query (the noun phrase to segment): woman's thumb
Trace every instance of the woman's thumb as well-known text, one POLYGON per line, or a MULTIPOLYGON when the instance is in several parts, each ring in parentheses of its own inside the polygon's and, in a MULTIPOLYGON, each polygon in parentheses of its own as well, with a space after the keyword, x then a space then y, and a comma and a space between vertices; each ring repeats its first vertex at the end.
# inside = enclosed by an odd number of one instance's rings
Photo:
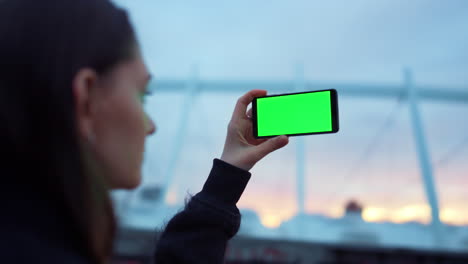
POLYGON ((283 135, 279 136, 269 139, 261 144, 257 146, 257 150, 260 157, 260 159, 264 157, 270 153, 278 149, 283 147, 288 144, 289 140, 287 136, 283 135))

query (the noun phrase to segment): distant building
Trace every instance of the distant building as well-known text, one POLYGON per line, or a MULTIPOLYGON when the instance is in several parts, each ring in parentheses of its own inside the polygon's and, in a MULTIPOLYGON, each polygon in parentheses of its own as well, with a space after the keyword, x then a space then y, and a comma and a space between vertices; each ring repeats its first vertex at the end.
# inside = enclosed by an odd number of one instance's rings
POLYGON ((366 225, 362 218, 363 207, 360 203, 355 200, 351 200, 346 203, 345 208, 345 214, 342 220, 345 220, 346 226, 341 235, 341 242, 353 244, 376 245, 378 244, 378 237, 374 231, 370 230, 368 225, 366 225))
POLYGON ((345 209, 345 215, 352 214, 354 215, 358 214, 360 216, 362 216, 362 213, 363 209, 361 204, 355 200, 351 200, 347 202, 345 209))

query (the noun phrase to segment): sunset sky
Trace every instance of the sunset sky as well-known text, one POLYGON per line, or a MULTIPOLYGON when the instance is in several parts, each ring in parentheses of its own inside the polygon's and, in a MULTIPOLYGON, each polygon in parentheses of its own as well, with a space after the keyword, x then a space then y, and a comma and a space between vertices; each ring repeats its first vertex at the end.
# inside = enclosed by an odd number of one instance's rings
MULTIPOLYGON (((413 70, 416 84, 432 85, 446 89, 468 90, 468 1, 405 0, 359 1, 258 0, 220 1, 212 0, 182 1, 120 0, 117 3, 128 9, 137 31, 146 61, 157 82, 164 79, 187 79, 192 65, 198 65, 201 79, 232 80, 290 80, 294 78, 294 67, 298 63, 305 65, 305 79, 345 83, 397 84, 402 82, 402 69, 407 66, 413 70)), ((340 97, 340 132, 332 135, 306 136, 306 211, 337 217, 342 216, 344 204, 350 199, 356 199, 365 206, 363 216, 366 221, 391 221, 396 222, 415 221, 430 222, 430 211, 425 199, 406 102, 399 103, 394 99, 340 97), (368 155, 363 154, 391 112, 393 122, 378 138, 368 155)), ((468 103, 422 102, 420 106, 429 147, 439 199, 441 220, 454 224, 468 224, 468 108, 468 103)), ((184 143, 168 198, 169 203, 182 204, 186 194, 199 191, 212 165, 212 159, 220 156, 223 146, 226 128, 236 100, 242 93, 200 93, 195 98, 184 143)), ((264 225, 274 228, 297 212, 295 186, 295 138, 291 138, 289 145, 264 159, 251 170, 253 176, 239 204, 240 208, 254 209, 259 214, 264 225)), ((156 91, 148 100, 147 110, 158 125, 158 132, 149 138, 144 166, 144 185, 162 183, 176 138, 179 116, 183 107, 183 94, 156 91)))

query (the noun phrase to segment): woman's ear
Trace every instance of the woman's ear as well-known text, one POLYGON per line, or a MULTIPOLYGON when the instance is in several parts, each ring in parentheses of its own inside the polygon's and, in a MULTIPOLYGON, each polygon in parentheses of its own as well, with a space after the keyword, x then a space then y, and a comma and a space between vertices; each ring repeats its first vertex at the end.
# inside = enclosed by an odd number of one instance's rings
POLYGON ((94 141, 94 137, 95 131, 93 131, 94 109, 94 104, 96 101, 97 92, 96 94, 96 87, 98 83, 98 78, 97 73, 93 70, 88 68, 84 68, 79 71, 75 76, 73 80, 72 86, 75 105, 75 112, 79 136, 83 139, 90 141, 94 141))

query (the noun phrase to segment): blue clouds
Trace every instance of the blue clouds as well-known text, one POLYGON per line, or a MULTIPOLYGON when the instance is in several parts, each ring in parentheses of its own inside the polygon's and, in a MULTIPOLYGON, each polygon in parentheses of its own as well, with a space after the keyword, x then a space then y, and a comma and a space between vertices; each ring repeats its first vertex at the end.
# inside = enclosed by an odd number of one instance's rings
POLYGON ((418 81, 425 83, 449 84, 453 86, 468 86, 468 78, 460 73, 468 71, 467 53, 465 49, 468 45, 468 15, 468 3, 462 0, 446 2, 434 1, 299 1, 216 1, 212 0, 196 1, 118 1, 129 8, 138 31, 148 62, 160 77, 184 77, 191 64, 198 63, 202 69, 201 74, 207 78, 290 79, 296 62, 303 62, 306 67, 306 73, 309 78, 325 80, 362 81, 399 81, 402 67, 407 66, 414 68, 418 81))
MULTIPOLYGON (((329 80, 341 82, 402 83, 402 67, 412 67, 417 84, 429 84, 447 88, 468 89, 468 1, 406 0, 358 0, 354 1, 262 0, 217 1, 213 0, 187 1, 119 0, 118 3, 128 8, 138 33, 145 58, 156 79, 173 78, 186 79, 194 62, 200 66, 200 78, 234 80, 293 80, 295 67, 298 62, 304 63, 306 80, 329 80)), ((346 199, 352 196, 384 206, 396 206, 412 202, 424 203, 407 108, 403 105, 392 128, 384 135, 372 155, 349 180, 350 170, 386 117, 394 104, 394 100, 343 98, 341 102, 342 128, 339 134, 332 136, 308 137, 308 186, 311 210, 323 212, 329 209, 323 203, 340 204, 346 199)), ((211 160, 221 153, 226 125, 238 95, 200 94, 192 112, 187 138, 175 180, 181 203, 187 189, 194 191, 201 185, 208 172, 211 160), (186 178, 187 170, 196 177, 186 178)), ((159 132, 148 141, 148 155, 145 164, 146 182, 161 182, 172 149, 178 116, 182 107, 181 95, 169 95, 156 92, 155 96, 148 101, 148 110, 158 124, 159 132)), ((435 162, 468 134, 468 105, 455 105, 423 103, 422 111, 432 157, 435 162)), ((246 199, 253 199, 259 190, 272 193, 286 185, 284 193, 293 197, 294 175, 295 171, 294 149, 293 144, 280 152, 275 153, 254 169, 255 177, 246 193, 246 199)), ((434 168, 444 203, 450 199, 453 181, 460 179, 468 169, 462 161, 468 156, 468 151, 464 151, 446 168, 434 168)), ((245 203, 253 206, 250 200, 245 203)))

